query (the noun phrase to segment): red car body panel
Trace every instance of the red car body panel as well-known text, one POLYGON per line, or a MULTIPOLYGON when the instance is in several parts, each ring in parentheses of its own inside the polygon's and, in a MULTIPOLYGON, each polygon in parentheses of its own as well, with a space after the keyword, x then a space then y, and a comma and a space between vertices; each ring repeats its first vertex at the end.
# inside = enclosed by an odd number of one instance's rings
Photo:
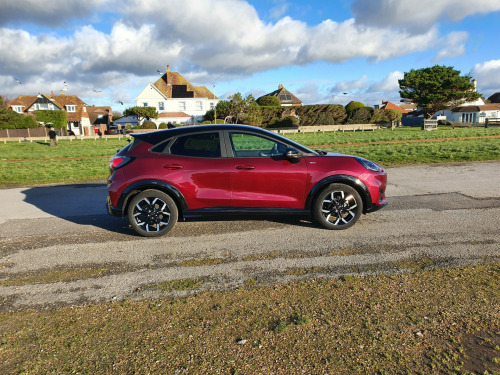
POLYGON ((123 150, 116 156, 124 159, 123 163, 113 167, 108 183, 108 210, 112 215, 122 216, 126 214, 127 205, 133 195, 145 189, 159 189, 174 197, 179 206, 181 215, 192 210, 227 208, 233 208, 237 211, 243 208, 259 208, 290 209, 300 211, 310 210, 316 194, 333 181, 348 184, 357 189, 364 200, 364 212, 374 211, 386 205, 385 194, 387 179, 385 171, 374 163, 375 169, 369 169, 360 158, 347 155, 328 153, 318 153, 304 148, 299 150, 299 157, 294 159, 284 155, 255 157, 234 157, 224 132, 235 131, 254 132, 260 136, 272 138, 276 137, 276 142, 287 142, 289 149, 304 147, 260 129, 232 125, 230 126, 210 126, 182 128, 137 135, 134 143, 123 150), (173 155, 167 152, 153 150, 156 145, 185 134, 209 131, 220 132, 221 157, 211 158, 173 155))

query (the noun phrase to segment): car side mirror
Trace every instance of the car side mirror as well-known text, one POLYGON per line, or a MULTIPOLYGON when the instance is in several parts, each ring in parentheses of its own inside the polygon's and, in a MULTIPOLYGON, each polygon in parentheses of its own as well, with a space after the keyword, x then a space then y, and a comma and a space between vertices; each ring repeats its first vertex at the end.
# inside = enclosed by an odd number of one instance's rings
POLYGON ((286 153, 285 151, 285 156, 289 161, 294 162, 298 162, 300 159, 300 154, 298 150, 293 148, 287 148, 286 153))

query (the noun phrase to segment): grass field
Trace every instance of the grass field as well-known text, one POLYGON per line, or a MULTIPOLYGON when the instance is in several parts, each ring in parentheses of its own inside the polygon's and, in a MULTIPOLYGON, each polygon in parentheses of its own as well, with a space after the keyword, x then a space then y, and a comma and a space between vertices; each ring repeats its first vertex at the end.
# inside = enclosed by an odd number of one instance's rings
MULTIPOLYGON (((500 128, 471 128, 461 129, 441 128, 435 131, 424 131, 412 128, 393 129, 385 129, 374 131, 357 132, 301 133, 286 135, 290 138, 308 146, 362 156, 386 166, 428 163, 500 160, 500 128)), ((44 142, 14 142, 0 143, 0 187, 57 183, 71 183, 100 180, 104 180, 108 175, 107 159, 128 143, 126 139, 90 139, 82 141, 60 141, 58 147, 50 147, 44 142)))
MULTIPOLYGON (((9 374, 265 374, 500 374, 500 316, 499 312, 500 288, 500 264, 479 265, 474 267, 424 271, 425 264, 405 264, 415 273, 359 277, 347 276, 337 279, 323 279, 285 285, 248 287, 226 292, 208 292, 182 299, 133 302, 129 301, 83 306, 72 306, 49 310, 0 313, 0 373, 9 374)), ((180 280, 173 288, 187 288, 197 283, 180 280)))

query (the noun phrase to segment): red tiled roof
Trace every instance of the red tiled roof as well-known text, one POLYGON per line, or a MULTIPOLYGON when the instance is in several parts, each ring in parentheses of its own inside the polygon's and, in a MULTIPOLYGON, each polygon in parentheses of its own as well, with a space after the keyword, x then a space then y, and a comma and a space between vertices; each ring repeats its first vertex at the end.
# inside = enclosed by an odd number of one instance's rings
POLYGON ((191 116, 183 112, 161 112, 158 117, 161 118, 170 118, 187 117, 191 117, 191 116))
POLYGON ((387 101, 385 106, 384 109, 391 109, 400 111, 404 114, 405 114, 411 111, 409 111, 389 101, 387 101))

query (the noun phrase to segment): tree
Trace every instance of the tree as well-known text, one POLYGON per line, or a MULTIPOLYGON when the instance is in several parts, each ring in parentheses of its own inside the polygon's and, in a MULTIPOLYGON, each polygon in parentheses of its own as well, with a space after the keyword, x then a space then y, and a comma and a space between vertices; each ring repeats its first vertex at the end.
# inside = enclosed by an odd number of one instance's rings
POLYGON ((438 111, 459 105, 464 102, 476 101, 481 95, 475 91, 475 87, 469 75, 464 76, 460 76, 460 71, 454 69, 450 67, 436 65, 432 67, 415 70, 413 69, 409 72, 405 72, 404 78, 399 80, 400 94, 401 98, 410 99, 418 105, 423 111, 426 118, 430 118, 438 111))
POLYGON ((139 122, 140 126, 144 120, 148 120, 152 118, 156 119, 158 118, 158 114, 155 107, 145 107, 136 106, 125 109, 125 110, 123 114, 125 116, 136 116, 139 122))
POLYGON ((255 101, 255 99, 251 93, 245 98, 241 97, 243 96, 239 92, 229 97, 229 115, 234 119, 236 124, 243 115, 256 116, 260 115, 259 107, 255 101))
POLYGON ((263 96, 257 99, 257 104, 259 104, 261 106, 270 106, 279 107, 282 105, 281 104, 278 98, 274 96, 263 96))

